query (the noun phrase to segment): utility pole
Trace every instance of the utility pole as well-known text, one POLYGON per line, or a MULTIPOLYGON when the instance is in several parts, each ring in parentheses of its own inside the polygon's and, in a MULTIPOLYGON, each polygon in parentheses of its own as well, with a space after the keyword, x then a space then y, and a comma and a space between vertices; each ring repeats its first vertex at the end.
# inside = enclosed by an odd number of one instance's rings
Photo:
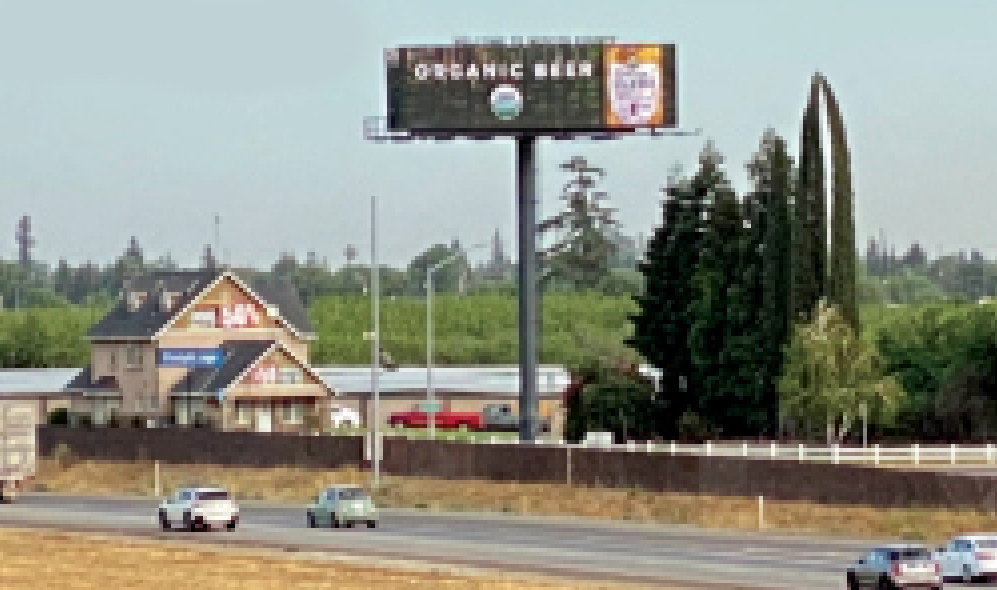
MULTIPOLYGON (((432 374, 434 362, 433 357, 433 299, 435 292, 434 283, 435 273, 445 266, 459 259, 464 253, 459 251, 434 265, 427 267, 426 282, 427 296, 426 315, 427 385, 428 422, 429 438, 435 440, 436 397, 432 379, 432 374)), ((486 247, 488 243, 478 243, 470 247, 469 251, 486 247)))
POLYGON ((380 370, 379 305, 379 269, 377 260, 376 237, 376 196, 371 196, 371 279, 372 301, 372 318, 373 330, 372 341, 371 378, 373 402, 372 412, 373 416, 372 440, 373 488, 379 487, 380 479, 380 410, 379 405, 380 401, 378 375, 380 370))

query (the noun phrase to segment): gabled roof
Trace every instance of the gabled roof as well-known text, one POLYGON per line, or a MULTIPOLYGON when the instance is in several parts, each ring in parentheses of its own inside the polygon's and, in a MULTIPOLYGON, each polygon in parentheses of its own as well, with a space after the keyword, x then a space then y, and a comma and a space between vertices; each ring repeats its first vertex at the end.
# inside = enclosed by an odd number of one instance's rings
POLYGON ((335 389, 319 377, 313 369, 278 342, 273 340, 229 340, 220 345, 224 352, 222 365, 217 368, 193 368, 171 388, 171 393, 199 392, 206 393, 216 393, 225 390, 238 382, 260 361, 275 350, 279 350, 294 360, 323 387, 331 393, 335 393, 335 389))
POLYGON ((312 335, 312 329, 307 312, 294 287, 285 282, 268 278, 256 278, 246 282, 225 270, 199 270, 195 271, 168 271, 154 272, 132 281, 130 290, 148 293, 144 304, 135 311, 130 310, 126 298, 122 297, 111 311, 91 327, 87 335, 89 339, 131 339, 148 340, 156 337, 177 317, 186 312, 190 305, 211 287, 228 276, 264 305, 274 307, 288 328, 301 335, 312 335), (171 313, 162 311, 158 295, 162 290, 180 294, 171 313))
POLYGON ((221 366, 217 368, 193 368, 173 386, 170 393, 175 393, 191 391, 200 392, 214 392, 226 388, 242 375, 274 346, 275 340, 239 340, 224 342, 221 346, 223 353, 223 361, 221 366))
POLYGON ((91 367, 89 365, 73 377, 65 387, 65 390, 71 392, 119 392, 120 390, 116 377, 111 376, 102 376, 94 382, 91 367))

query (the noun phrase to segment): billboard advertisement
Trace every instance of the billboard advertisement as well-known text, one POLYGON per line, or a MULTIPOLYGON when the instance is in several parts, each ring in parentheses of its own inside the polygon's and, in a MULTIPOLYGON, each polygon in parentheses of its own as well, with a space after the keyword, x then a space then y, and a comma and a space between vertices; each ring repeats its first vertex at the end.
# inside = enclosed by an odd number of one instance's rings
POLYGON ((207 348, 203 349, 193 348, 162 348, 157 351, 157 364, 161 367, 204 368, 216 368, 222 365, 223 358, 223 350, 216 348, 207 348))
POLYGON ((614 131, 677 126, 676 100, 675 45, 666 44, 568 43, 560 44, 493 44, 405 47, 386 51, 388 130, 416 133, 472 131, 513 133, 581 131, 614 131))

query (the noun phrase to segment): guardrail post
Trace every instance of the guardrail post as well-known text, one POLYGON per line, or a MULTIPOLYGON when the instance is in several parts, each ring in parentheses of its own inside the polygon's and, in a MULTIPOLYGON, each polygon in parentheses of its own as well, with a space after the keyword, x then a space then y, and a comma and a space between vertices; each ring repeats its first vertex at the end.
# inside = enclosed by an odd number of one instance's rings
POLYGON ((749 453, 748 452, 748 443, 744 442, 746 443, 742 443, 742 455, 743 457, 747 457, 749 453))
POLYGON ((920 465, 920 459, 919 444, 915 443, 912 448, 913 456, 913 461, 915 465, 920 465))
POLYGON ((839 445, 834 443, 833 448, 833 462, 835 465, 839 464, 840 460, 839 451, 839 445))
POLYGON ((646 441, 646 452, 651 452, 654 450, 652 441, 646 441))
POLYGON ((670 440, 670 454, 675 456, 676 452, 676 443, 673 439, 671 442, 670 440))
POLYGON ((707 440, 705 446, 706 455, 707 457, 712 456, 712 441, 707 440))
POLYGON ((804 458, 804 446, 802 443, 798 444, 798 460, 802 461, 804 458))
POLYGON ((877 445, 874 445, 874 463, 875 465, 879 465, 880 461, 880 448, 879 444, 875 444, 877 445))
POLYGON ((774 458, 777 454, 777 450, 776 443, 771 441, 770 446, 770 457, 774 458))
POLYGON ((993 462, 993 445, 989 443, 987 445, 987 462, 988 464, 993 462))
POLYGON ((956 462, 956 452, 957 452, 955 444, 951 444, 950 447, 950 464, 955 466, 956 462))

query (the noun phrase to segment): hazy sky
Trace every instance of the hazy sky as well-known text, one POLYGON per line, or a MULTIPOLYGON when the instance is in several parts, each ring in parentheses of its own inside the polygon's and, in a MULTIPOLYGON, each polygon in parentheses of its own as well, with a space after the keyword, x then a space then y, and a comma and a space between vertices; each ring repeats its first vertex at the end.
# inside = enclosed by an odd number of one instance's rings
POLYGON ((997 3, 993 0, 904 1, 898 0, 628 0, 504 0, 500 2, 363 0, 0 0, 0 257, 15 255, 14 224, 23 213, 33 216, 39 258, 108 261, 119 254, 134 233, 150 258, 170 251, 181 265, 196 265, 204 244, 213 238, 213 214, 221 214, 221 243, 234 264, 270 264, 281 251, 316 251, 338 267, 347 244, 357 244, 365 261, 369 247, 369 195, 379 195, 381 261, 402 265, 428 245, 458 237, 466 244, 487 240, 498 227, 511 252, 514 244, 513 147, 510 142, 421 145, 371 145, 362 138, 362 117, 384 113, 382 48, 413 43, 447 43, 457 36, 613 35, 622 41, 674 42, 677 46, 680 125, 704 130, 704 137, 540 144, 542 214, 554 210, 563 177, 556 164, 578 153, 608 170, 606 185, 626 232, 650 232, 660 221, 660 190, 674 162, 691 168, 706 138, 714 138, 739 189, 746 188, 744 167, 766 126, 773 126, 796 149, 800 116, 811 73, 824 71, 841 102, 853 155, 858 243, 881 228, 898 247, 918 238, 931 253, 974 247, 996 255, 997 113, 996 109, 997 3))

